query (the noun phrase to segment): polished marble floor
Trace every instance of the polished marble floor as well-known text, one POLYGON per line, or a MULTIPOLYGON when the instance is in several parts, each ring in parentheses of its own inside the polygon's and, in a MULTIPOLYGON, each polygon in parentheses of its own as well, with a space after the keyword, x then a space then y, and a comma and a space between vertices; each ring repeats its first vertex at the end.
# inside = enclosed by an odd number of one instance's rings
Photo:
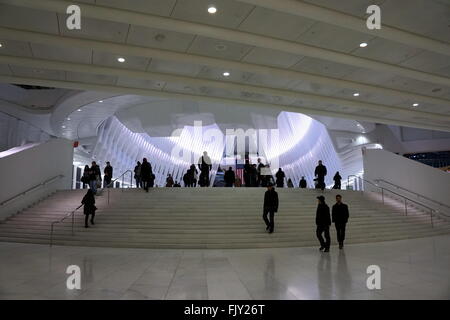
POLYGON ((48 246, 10 243, 0 243, 0 299, 450 299, 450 235, 437 237, 345 246, 344 251, 332 246, 331 253, 320 253, 317 248, 251 249, 245 250, 165 250, 69 247, 55 246, 51 250, 48 246), (81 272, 81 290, 69 290, 66 286, 66 268, 70 265, 79 265, 81 272), (368 265, 379 265, 381 272, 381 289, 369 290, 365 284, 370 275, 366 273, 368 265))

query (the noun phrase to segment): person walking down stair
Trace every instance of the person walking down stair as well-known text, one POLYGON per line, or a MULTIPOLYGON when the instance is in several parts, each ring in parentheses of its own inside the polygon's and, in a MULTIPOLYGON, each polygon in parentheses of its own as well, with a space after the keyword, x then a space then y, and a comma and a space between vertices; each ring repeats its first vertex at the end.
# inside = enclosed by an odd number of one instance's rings
POLYGON ((94 193, 92 189, 88 189, 87 193, 86 193, 81 202, 84 206, 85 224, 85 228, 89 228, 88 224, 89 216, 91 216, 91 217, 90 221, 93 226, 94 224, 95 210, 96 212, 97 208, 95 205, 95 200, 94 193))
POLYGON ((264 200, 263 219, 266 225, 266 230, 270 231, 269 232, 269 233, 273 233, 274 229, 274 215, 278 210, 279 202, 278 195, 274 188, 272 183, 267 184, 267 190, 265 193, 264 200), (268 214, 270 219, 269 221, 268 217, 268 214))
POLYGON ((318 196, 318 205, 316 213, 316 235, 319 241, 321 246, 319 250, 325 252, 329 252, 330 244, 331 241, 330 238, 329 228, 331 224, 330 210, 328 206, 325 202, 324 196, 318 196), (322 236, 322 232, 325 235, 325 241, 322 236))
POLYGON ((332 210, 332 223, 334 221, 337 234, 337 240, 339 244, 339 249, 343 249, 345 237, 345 231, 349 216, 349 210, 347 205, 342 202, 342 196, 338 194, 336 197, 336 204, 333 205, 332 210))

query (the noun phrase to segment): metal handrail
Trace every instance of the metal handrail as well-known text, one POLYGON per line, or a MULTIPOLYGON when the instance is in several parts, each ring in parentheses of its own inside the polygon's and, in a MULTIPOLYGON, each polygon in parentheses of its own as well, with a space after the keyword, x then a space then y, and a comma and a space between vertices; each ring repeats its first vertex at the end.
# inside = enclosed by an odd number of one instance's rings
POLYGON ((124 178, 125 174, 130 173, 130 185, 132 188, 133 184, 132 180, 133 178, 133 171, 131 170, 127 170, 124 172, 119 176, 115 179, 110 182, 106 187, 108 191, 107 203, 109 204, 110 194, 110 186, 114 184, 118 179, 122 178, 122 179, 121 189, 123 189, 124 182, 124 178))
POLYGON ((55 224, 63 222, 67 217, 72 216, 71 227, 72 237, 74 234, 74 215, 76 211, 84 205, 85 204, 81 204, 81 205, 71 212, 66 215, 62 218, 51 223, 50 242, 50 246, 52 246, 53 240, 53 236, 54 226, 55 224))
MULTIPOLYGON (((405 215, 409 214, 408 213, 407 206, 407 201, 409 201, 421 206, 429 210, 430 210, 431 225, 434 227, 433 222, 433 212, 438 212, 438 211, 423 204, 417 201, 395 192, 389 189, 380 186, 370 181, 358 176, 355 176, 355 177, 376 187, 380 189, 381 189, 382 196, 382 200, 383 204, 385 204, 384 197, 384 191, 387 191, 392 193, 404 199, 405 207, 405 215)), ((355 175, 350 175, 352 176, 354 176, 355 175)), ((349 182, 349 179, 349 175, 348 180, 349 182)))
POLYGON ((24 195, 29 192, 39 188, 56 180, 61 178, 65 176, 64 175, 60 175, 62 174, 55 176, 28 189, 15 195, 0 203, 0 205, 3 205, 19 197, 24 195))
POLYGON ((386 180, 382 179, 376 179, 375 182, 381 181, 397 188, 397 189, 401 189, 407 192, 415 195, 418 197, 420 197, 428 201, 433 202, 439 205, 447 208, 450 209, 450 206, 447 205, 440 202, 427 197, 417 193, 409 190, 405 188, 394 184, 386 180))

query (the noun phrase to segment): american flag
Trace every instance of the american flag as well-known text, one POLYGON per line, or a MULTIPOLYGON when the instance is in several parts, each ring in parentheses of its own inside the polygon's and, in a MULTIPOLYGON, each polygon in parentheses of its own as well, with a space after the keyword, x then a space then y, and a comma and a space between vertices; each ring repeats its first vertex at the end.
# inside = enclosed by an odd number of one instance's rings
POLYGON ((241 181, 242 184, 244 184, 244 176, 243 178, 244 170, 244 164, 237 164, 236 162, 236 167, 235 172, 236 178, 239 177, 241 181))

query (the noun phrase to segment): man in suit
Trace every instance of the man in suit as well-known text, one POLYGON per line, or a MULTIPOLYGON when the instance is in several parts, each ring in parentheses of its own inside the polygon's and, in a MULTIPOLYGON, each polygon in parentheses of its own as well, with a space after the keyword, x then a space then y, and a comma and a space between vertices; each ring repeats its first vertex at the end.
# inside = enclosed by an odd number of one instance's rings
POLYGON ((342 202, 342 195, 336 195, 336 204, 333 205, 332 210, 332 223, 334 221, 337 234, 337 240, 339 244, 339 249, 343 249, 343 245, 345 238, 345 232, 347 221, 348 223, 349 213, 348 206, 342 202))
POLYGON ((272 183, 267 184, 267 190, 265 193, 264 200, 263 219, 266 225, 266 230, 270 231, 269 232, 269 233, 273 233, 274 229, 274 215, 278 210, 279 201, 278 199, 278 195, 274 188, 272 183), (268 217, 268 214, 270 219, 269 221, 268 217))
POLYGON ((330 210, 328 206, 325 202, 325 198, 322 196, 318 196, 318 205, 316 213, 316 235, 319 241, 321 246, 319 250, 325 252, 329 252, 330 244, 331 243, 330 238, 329 227, 331 224, 330 210), (325 235, 325 241, 322 236, 322 232, 325 235))

